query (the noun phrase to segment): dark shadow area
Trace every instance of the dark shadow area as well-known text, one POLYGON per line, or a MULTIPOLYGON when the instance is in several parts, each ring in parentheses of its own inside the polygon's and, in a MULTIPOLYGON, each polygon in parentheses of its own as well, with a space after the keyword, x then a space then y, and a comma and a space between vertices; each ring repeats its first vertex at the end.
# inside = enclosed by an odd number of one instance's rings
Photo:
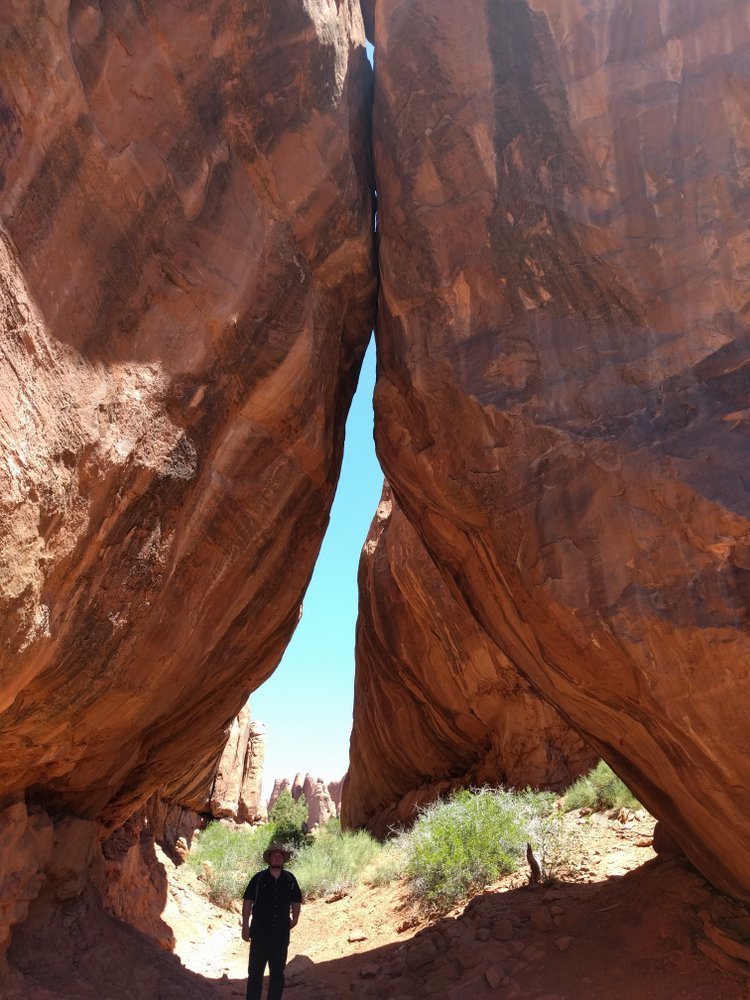
MULTIPOLYGON (((596 883, 556 882, 475 896, 460 914, 443 917, 403 940, 368 951, 314 964, 308 956, 290 951, 285 996, 292 1000, 337 1000, 343 996, 389 998, 434 997, 443 1000, 480 1000, 496 996, 553 1000, 602 1000, 606 997, 636 997, 640 1000, 731 1000, 747 996, 747 984, 703 952, 707 923, 716 926, 743 919, 740 905, 719 894, 683 861, 674 858, 652 860, 631 873, 596 883)), ((3 991, 3 998, 31 1000, 194 1000, 245 997, 245 978, 210 979, 186 970, 176 958, 133 929, 103 913, 92 891, 66 906, 36 903, 9 951, 12 964, 25 975, 3 991)), ((320 919, 320 934, 326 935, 321 909, 311 910, 308 919, 320 919)))

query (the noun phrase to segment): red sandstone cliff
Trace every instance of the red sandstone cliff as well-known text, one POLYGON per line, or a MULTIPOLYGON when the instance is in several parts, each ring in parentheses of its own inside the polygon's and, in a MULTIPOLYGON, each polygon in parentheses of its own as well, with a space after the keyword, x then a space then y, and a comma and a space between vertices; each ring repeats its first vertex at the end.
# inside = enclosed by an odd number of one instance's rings
POLYGON ((596 762, 596 754, 547 702, 541 700, 498 647, 477 624, 464 604, 452 594, 419 538, 398 507, 387 484, 362 554, 359 572, 360 603, 357 629, 354 719, 350 748, 350 764, 343 788, 342 821, 349 826, 366 826, 377 836, 409 823, 418 808, 451 789, 484 784, 562 789, 596 762))
MULTIPOLYGON (((88 866, 118 874, 140 852, 140 820, 120 826, 152 790, 189 805, 205 801, 228 726, 249 692, 274 669, 294 625, 327 518, 340 458, 343 424, 371 323, 374 276, 370 245, 369 82, 359 11, 348 2, 175 3, 12 0, 0 9, 0 649, 0 815, 6 839, 0 870, 0 949, 36 900, 51 908, 84 893, 88 866)), ((377 0, 373 29, 378 48, 375 129, 382 275, 376 429, 379 453, 403 514, 452 597, 467 608, 490 642, 613 763, 709 878, 736 896, 750 896, 744 817, 749 808, 748 681, 750 571, 746 458, 748 451, 747 212, 750 26, 745 2, 520 0, 466 6, 439 0, 377 0)), ((421 742, 431 760, 428 781, 473 767, 473 720, 456 757, 421 742)), ((432 725, 456 705, 438 674, 424 695, 432 725)), ((392 772, 378 809, 403 794, 392 772)), ((501 725, 490 694, 482 724, 501 725)), ((392 720, 382 718, 376 737, 387 745, 392 720)))
POLYGON ((3 866, 0 922, 16 922, 49 872, 51 826, 44 809, 119 826, 152 791, 196 808, 206 800, 228 726, 248 695, 273 671, 293 630, 324 531, 340 464, 344 422, 373 319, 374 289, 369 122, 370 79, 359 9, 353 0, 312 5, 292 0, 239 7, 229 0, 201 3, 46 1, 4 4, 0 13, 0 443, 0 809, 9 806, 23 852, 3 866))
POLYGON ((3 152, 0 205, 0 317, 4 328, 0 372, 0 525, 0 623, 4 663, 0 710, 0 788, 5 800, 33 785, 46 802, 116 825, 155 787, 186 799, 194 767, 217 758, 227 725, 249 693, 273 670, 297 621, 299 605, 321 542, 340 462, 344 420, 373 320, 367 63, 356 5, 257 4, 243 20, 228 0, 189 9, 171 3, 49 3, 12 5, 1 12, 3 152))
POLYGON ((486 632, 539 691, 591 739, 649 807, 672 827, 691 860, 718 886, 750 898, 745 818, 749 810, 750 504, 747 479, 750 280, 747 217, 750 20, 746 3, 543 0, 465 6, 442 0, 378 0, 375 10, 376 80, 374 119, 381 277, 375 427, 379 456, 400 505, 442 572, 486 632))

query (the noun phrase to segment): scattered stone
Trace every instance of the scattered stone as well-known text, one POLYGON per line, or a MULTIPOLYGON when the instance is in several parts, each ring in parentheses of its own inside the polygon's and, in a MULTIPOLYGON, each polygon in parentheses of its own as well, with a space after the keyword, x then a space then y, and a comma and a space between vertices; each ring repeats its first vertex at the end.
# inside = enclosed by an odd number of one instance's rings
POLYGON ((456 958, 461 968, 467 970, 476 966, 481 962, 484 957, 486 949, 482 943, 476 942, 462 943, 459 947, 456 954, 456 958))
POLYGON ((485 942, 489 940, 491 935, 491 930, 487 927, 481 927, 476 930, 475 936, 477 940, 485 942))
POLYGON ((531 924, 537 931, 546 932, 552 930, 554 926, 554 922, 549 909, 545 907, 538 907, 531 912, 531 924))
POLYGON ((405 956, 406 964, 410 971, 415 971, 421 968, 435 958, 437 954, 437 948, 434 942, 431 938, 424 938, 411 946, 405 956))
POLYGON ((459 970, 455 963, 443 957, 439 962, 434 964, 431 968, 429 973, 423 981, 423 986, 426 987, 425 996, 434 997, 440 994, 445 987, 447 983, 452 983, 459 979, 459 970))
POLYGON ((367 940, 368 936, 363 930, 359 929, 355 929, 350 932, 347 939, 349 943, 354 943, 363 941, 367 940))
POLYGON ((533 963, 538 961, 544 957, 546 953, 545 949, 539 945, 529 945, 522 954, 524 958, 533 963))
POLYGON ((381 970, 379 966, 373 963, 368 963, 360 968, 359 973, 360 978, 367 979, 372 979, 378 976, 381 970))
POLYGON ((504 970, 499 964, 493 964, 485 969, 485 978, 490 988, 494 990, 498 989, 506 978, 504 970))
POLYGON ((496 921, 491 931, 491 935, 495 940, 504 941, 510 940, 513 937, 514 931, 513 925, 510 919, 507 918, 496 921))
POLYGON ((573 938, 569 936, 564 936, 556 939, 555 943, 558 949, 562 952, 566 951, 570 945, 573 941, 573 938))
POLYGON ((397 929, 397 933, 404 933, 412 928, 418 924, 419 920, 416 916, 412 916, 398 925, 397 929))

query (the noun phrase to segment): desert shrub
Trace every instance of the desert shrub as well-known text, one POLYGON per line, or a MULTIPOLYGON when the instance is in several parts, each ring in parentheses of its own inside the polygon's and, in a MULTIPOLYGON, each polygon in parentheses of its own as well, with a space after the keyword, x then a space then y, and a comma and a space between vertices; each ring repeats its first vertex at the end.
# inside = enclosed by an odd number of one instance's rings
POLYGON ((624 783, 602 759, 590 772, 580 778, 569 788, 564 797, 565 809, 569 811, 586 807, 594 812, 612 808, 623 808, 640 809, 641 805, 624 783))
POLYGON ((307 807, 304 795, 295 800, 288 789, 284 789, 279 795, 269 813, 269 823, 279 827, 301 828, 307 823, 307 807))
POLYGON ((213 822, 203 831, 188 858, 188 864, 203 876, 208 897, 217 905, 228 909, 234 901, 240 900, 251 875, 265 866, 262 856, 273 836, 273 830, 267 825, 238 829, 225 826, 219 822, 213 822))
POLYGON ((531 792, 520 795, 498 789, 486 789, 457 791, 449 800, 433 803, 423 811, 407 838, 407 855, 406 874, 411 883, 414 895, 430 909, 441 911, 449 908, 468 895, 516 868, 518 861, 524 857, 529 833, 529 814, 536 812, 541 813, 545 807, 546 798, 536 803, 531 792))
POLYGON ((551 793, 530 793, 522 793, 522 807, 526 816, 528 841, 540 866, 543 879, 548 879, 560 877, 576 869, 582 852, 582 836, 579 829, 565 822, 565 815, 555 808, 556 796, 551 793))
POLYGON ((302 849, 288 865, 296 876, 306 898, 315 898, 347 889, 360 881, 363 870, 375 859, 381 850, 381 845, 364 831, 336 833, 321 828, 312 843, 302 849))
POLYGON ((273 839, 281 843, 294 854, 309 842, 306 832, 307 808, 305 797, 301 795, 295 802, 288 789, 284 789, 279 796, 269 813, 269 828, 272 828, 273 839))
POLYGON ((400 878, 404 878, 408 856, 408 833, 401 833, 381 846, 381 850, 374 865, 368 873, 367 881, 370 885, 378 887, 389 885, 400 878))

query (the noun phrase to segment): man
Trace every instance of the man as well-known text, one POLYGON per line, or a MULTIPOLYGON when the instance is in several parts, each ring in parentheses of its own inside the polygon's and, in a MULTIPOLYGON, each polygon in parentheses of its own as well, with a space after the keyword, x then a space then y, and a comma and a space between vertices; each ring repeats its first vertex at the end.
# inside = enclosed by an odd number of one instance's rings
POLYGON ((242 940, 250 941, 249 967, 246 1000, 261 1000, 265 966, 269 966, 268 1000, 280 1000, 284 987, 284 975, 291 928, 296 926, 299 918, 302 900, 300 888, 293 874, 283 869, 289 855, 281 844, 273 842, 262 855, 269 868, 254 875, 243 894, 242 940))

